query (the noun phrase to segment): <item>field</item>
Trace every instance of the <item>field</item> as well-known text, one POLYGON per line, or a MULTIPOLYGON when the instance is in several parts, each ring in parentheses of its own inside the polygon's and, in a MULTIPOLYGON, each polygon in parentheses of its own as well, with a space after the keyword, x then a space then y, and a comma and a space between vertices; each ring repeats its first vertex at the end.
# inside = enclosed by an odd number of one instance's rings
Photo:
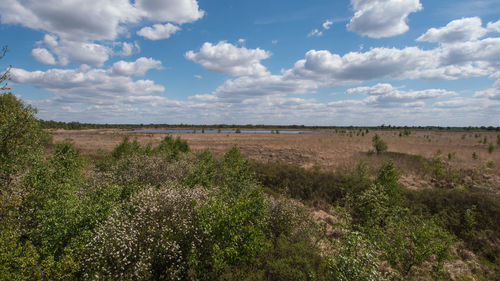
POLYGON ((316 130, 301 134, 193 133, 172 134, 136 132, 123 129, 64 130, 43 128, 31 109, 11 94, 0 95, 5 106, 0 113, 10 118, 0 118, 0 137, 5 141, 0 148, 0 262, 0 280, 367 280, 497 280, 500 275, 500 133, 480 131, 340 129, 316 130))
MULTIPOLYGON (((178 133, 171 134, 174 138, 178 136, 187 141, 193 151, 201 151, 208 148, 216 154, 220 155, 228 151, 233 145, 237 145, 244 156, 258 162, 280 162, 307 168, 318 165, 325 170, 344 172, 352 170, 362 161, 375 169, 391 158, 404 172, 400 182, 408 188, 430 187, 429 183, 423 180, 418 172, 421 168, 409 155, 421 156, 426 159, 441 159, 452 168, 459 170, 477 170, 489 180, 492 186, 500 182, 500 149, 496 145, 498 132, 478 132, 426 131, 413 131, 408 135, 399 136, 401 131, 381 131, 369 130, 369 132, 356 130, 342 132, 333 130, 317 130, 310 133, 298 134, 270 134, 178 133), (368 151, 373 151, 372 138, 376 134, 380 135, 387 143, 389 152, 379 156, 375 156, 368 151), (491 154, 488 150, 489 143, 493 143, 495 147, 491 154), (473 159, 473 152, 477 155, 477 159, 473 159)), ((151 142, 155 146, 168 134, 162 133, 139 133, 126 130, 110 129, 96 129, 92 130, 56 130, 50 131, 56 143, 65 140, 71 140, 83 154, 94 154, 99 150, 110 151, 120 143, 125 135, 144 145, 151 142)))

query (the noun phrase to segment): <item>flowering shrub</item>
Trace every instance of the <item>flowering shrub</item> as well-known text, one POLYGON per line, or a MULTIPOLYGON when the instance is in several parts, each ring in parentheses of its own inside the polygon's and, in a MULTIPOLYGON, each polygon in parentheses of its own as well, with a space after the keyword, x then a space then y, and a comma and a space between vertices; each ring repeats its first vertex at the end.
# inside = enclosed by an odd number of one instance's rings
POLYGON ((200 229, 196 228, 197 210, 207 196, 207 192, 201 189, 185 189, 173 186, 158 189, 150 187, 132 196, 129 202, 116 209, 106 221, 97 230, 88 247, 88 252, 84 260, 85 278, 97 280, 101 279, 142 280, 162 279, 169 280, 185 280, 188 276, 188 263, 193 253, 202 243, 200 229))

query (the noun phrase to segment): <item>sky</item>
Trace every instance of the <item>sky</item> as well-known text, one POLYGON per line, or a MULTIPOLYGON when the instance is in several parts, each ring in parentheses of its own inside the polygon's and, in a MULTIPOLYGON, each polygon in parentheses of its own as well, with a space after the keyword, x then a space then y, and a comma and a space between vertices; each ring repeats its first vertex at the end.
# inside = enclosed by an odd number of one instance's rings
POLYGON ((410 126, 500 126, 500 0, 311 0, 307 1, 281 0, 265 1, 203 0, 4 0, 0 8, 0 45, 7 45, 10 51, 0 62, 0 70, 12 65, 10 86, 15 94, 38 109, 38 117, 47 120, 99 123, 226 124, 253 124, 345 126, 375 126, 379 125, 410 126))

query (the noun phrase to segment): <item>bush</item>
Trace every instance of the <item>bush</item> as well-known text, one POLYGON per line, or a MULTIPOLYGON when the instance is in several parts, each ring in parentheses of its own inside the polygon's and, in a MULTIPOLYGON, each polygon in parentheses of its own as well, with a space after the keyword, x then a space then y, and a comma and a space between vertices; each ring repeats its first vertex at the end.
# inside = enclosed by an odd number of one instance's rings
POLYGON ((25 104, 11 93, 0 94, 0 183, 1 189, 7 189, 10 185, 15 174, 24 172, 42 152, 41 141, 42 143, 44 132, 40 129, 38 121, 35 117, 36 110, 30 106, 25 104))
POLYGON ((114 148, 111 154, 113 158, 117 159, 134 154, 140 154, 141 152, 141 147, 139 143, 135 140, 131 143, 130 140, 128 136, 125 136, 120 144, 114 148))
POLYGON ((347 280, 372 281, 385 280, 384 275, 378 270, 379 264, 379 260, 375 248, 370 241, 365 238, 361 232, 351 231, 346 234, 344 238, 338 242, 337 248, 337 252, 334 257, 330 258, 328 262, 329 276, 334 280, 342 281, 347 280))
POLYGON ((286 195, 292 198, 301 200, 310 204, 317 204, 329 206, 330 204, 339 203, 350 193, 356 194, 366 189, 370 186, 370 182, 365 175, 360 175, 356 173, 349 175, 342 175, 327 171, 322 171, 318 172, 312 169, 306 169, 292 165, 270 162, 272 163, 253 163, 252 169, 255 173, 257 178, 263 186, 274 192, 286 195))
POLYGON ((385 141, 377 134, 374 134, 376 135, 372 138, 373 146, 374 148, 378 155, 379 154, 387 150, 387 145, 385 141))
POLYGON ((197 210, 207 195, 202 189, 182 189, 178 187, 172 187, 159 189, 148 188, 133 196, 122 208, 116 209, 106 221, 95 233, 89 245, 84 261, 84 275, 86 279, 115 279, 128 280, 188 279, 189 262, 194 258, 195 251, 201 247, 202 240, 202 230, 196 227, 197 210))
POLYGON ((449 250, 452 243, 452 237, 448 232, 439 226, 436 219, 422 219, 417 216, 410 216, 407 211, 403 210, 394 213, 393 216, 389 217, 388 222, 384 229, 382 230, 378 239, 381 243, 379 244, 384 251, 382 257, 390 263, 393 268, 398 270, 401 275, 406 279, 414 273, 413 268, 421 265, 426 262, 431 264, 435 275, 439 273, 442 268, 444 261, 448 259, 449 250))

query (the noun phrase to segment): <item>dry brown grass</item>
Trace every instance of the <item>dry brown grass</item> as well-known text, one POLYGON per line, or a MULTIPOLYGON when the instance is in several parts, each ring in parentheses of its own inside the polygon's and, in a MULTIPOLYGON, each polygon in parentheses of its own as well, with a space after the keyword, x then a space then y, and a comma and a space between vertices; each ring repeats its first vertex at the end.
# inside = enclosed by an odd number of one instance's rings
MULTIPOLYGON (((256 161, 280 161, 304 167, 319 165, 326 169, 339 170, 351 170, 362 159, 372 164, 382 163, 400 153, 404 154, 419 155, 430 159, 438 156, 455 168, 470 169, 481 167, 485 167, 487 162, 492 161, 495 167, 489 171, 496 174, 500 173, 500 147, 496 147, 497 133, 489 132, 481 132, 481 137, 476 138, 474 132, 413 131, 410 136, 399 137, 399 131, 372 131, 364 136, 358 135, 354 132, 352 137, 348 134, 342 134, 327 130, 304 134, 237 134, 213 133, 207 134, 179 133, 171 134, 175 137, 179 136, 188 142, 192 150, 197 151, 209 148, 217 154, 225 153, 236 143, 244 155, 256 161), (375 133, 379 134, 387 143, 389 152, 397 152, 379 156, 368 156, 368 151, 373 149, 372 144, 372 138, 375 133), (478 143, 486 137, 495 144, 495 149, 491 155, 488 151, 488 144, 478 143), (479 158, 474 160, 472 156, 475 151, 479 158), (453 153, 453 158, 448 161, 448 153, 453 153)), ((151 143, 156 145, 165 137, 165 133, 135 133, 124 130, 95 129, 74 131, 64 130, 53 130, 52 134, 56 142, 68 139, 74 142, 83 153, 94 153, 99 150, 110 151, 127 135, 143 144, 151 143)), ((402 165, 411 165, 411 161, 401 161, 402 165)))

